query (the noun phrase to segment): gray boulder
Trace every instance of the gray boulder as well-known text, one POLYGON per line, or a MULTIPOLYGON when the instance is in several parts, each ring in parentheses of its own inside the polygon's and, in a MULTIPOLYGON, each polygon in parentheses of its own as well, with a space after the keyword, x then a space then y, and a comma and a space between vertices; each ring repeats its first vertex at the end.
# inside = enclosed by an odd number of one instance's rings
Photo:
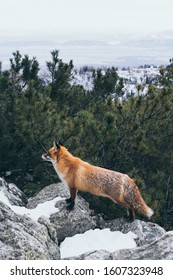
POLYGON ((161 237, 155 241, 149 244, 143 245, 143 246, 130 249, 126 249, 118 250, 112 253, 109 252, 105 250, 92 251, 88 252, 85 253, 75 257, 64 258, 64 259, 69 260, 172 260, 173 258, 173 231, 171 231, 166 233, 161 237))
POLYGON ((110 221, 103 221, 99 224, 100 228, 110 228, 111 231, 120 231, 125 234, 131 231, 137 235, 137 237, 135 241, 138 247, 147 244, 151 243, 157 240, 167 232, 160 226, 154 223, 142 221, 137 219, 132 222, 128 222, 128 221, 122 218, 118 219, 117 219, 110 221))
POLYGON ((66 202, 64 201, 60 201, 56 203, 56 207, 60 210, 56 213, 51 215, 50 218, 50 222, 55 225, 57 232, 58 237, 60 242, 64 240, 65 237, 70 237, 76 234, 83 233, 88 230, 90 229, 94 229, 96 226, 96 224, 94 220, 90 215, 90 211, 86 202, 80 197, 77 198, 76 204, 73 210, 70 211, 66 209, 66 202))
POLYGON ((15 213, 7 206, 4 203, 0 202, 0 260, 12 260, 16 259, 21 260, 27 260, 56 259, 60 259, 60 254, 58 246, 58 239, 56 235, 56 231, 53 232, 53 228, 51 233, 48 231, 46 226, 35 222, 31 219, 25 215, 19 215, 15 213))
POLYGON ((112 258, 111 253, 106 250, 98 250, 87 252, 78 256, 66 258, 62 258, 65 260, 112 260, 112 258))
POLYGON ((14 184, 12 183, 8 184, 3 178, 0 178, 0 188, 8 199, 9 201, 12 205, 25 206, 27 203, 27 199, 23 192, 14 184))
POLYGON ((137 259, 142 260, 140 259, 151 260, 172 260, 173 258, 173 231, 169 231, 157 240, 149 244, 136 248, 128 250, 126 249, 115 251, 115 252, 111 254, 112 259, 117 260, 125 259, 128 260, 133 260, 137 259))
POLYGON ((94 219, 91 215, 91 211, 87 202, 78 194, 77 196, 76 203, 74 209, 70 211, 66 209, 66 205, 65 198, 69 198, 69 192, 68 188, 63 185, 63 183, 59 183, 57 184, 53 184, 45 188, 39 192, 36 196, 29 200, 27 207, 30 208, 34 208, 40 203, 42 203, 48 200, 51 200, 59 196, 63 197, 65 200, 56 202, 57 212, 51 215, 49 219, 50 223, 55 226, 57 232, 58 238, 60 242, 66 237, 72 236, 78 233, 83 233, 87 230, 92 229, 96 227, 96 223, 94 219))
POLYGON ((64 199, 68 197, 69 197, 69 192, 68 188, 63 185, 63 183, 58 183, 56 184, 52 184, 48 186, 47 186, 41 190, 38 194, 28 200, 27 207, 28 208, 34 208, 39 204, 44 202, 47 201, 51 200, 59 196, 63 197, 64 199))

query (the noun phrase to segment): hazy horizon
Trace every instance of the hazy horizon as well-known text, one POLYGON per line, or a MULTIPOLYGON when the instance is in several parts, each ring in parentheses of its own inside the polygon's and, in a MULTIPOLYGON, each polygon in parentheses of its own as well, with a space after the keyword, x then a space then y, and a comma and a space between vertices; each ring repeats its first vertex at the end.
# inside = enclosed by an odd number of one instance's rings
POLYGON ((172 56, 173 36, 173 19, 172 15, 173 7, 173 0, 81 0, 14 0, 0 0, 1 17, 0 18, 0 60, 3 64, 3 67, 7 67, 9 63, 9 59, 14 51, 18 50, 23 54, 36 57, 42 66, 45 62, 51 58, 50 53, 53 49, 59 49, 61 58, 66 62, 72 59, 75 66, 92 65, 136 66, 142 64, 166 64, 172 56))

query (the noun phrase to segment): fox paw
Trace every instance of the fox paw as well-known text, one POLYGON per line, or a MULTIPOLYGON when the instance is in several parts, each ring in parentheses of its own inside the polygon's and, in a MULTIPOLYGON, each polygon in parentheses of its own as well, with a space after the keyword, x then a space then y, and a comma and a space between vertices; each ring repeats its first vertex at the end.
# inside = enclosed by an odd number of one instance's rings
POLYGON ((66 202, 67 204, 71 203, 71 197, 67 199, 66 198, 66 202))
POLYGON ((67 205, 66 208, 66 209, 70 211, 73 210, 74 207, 74 203, 71 203, 67 205))

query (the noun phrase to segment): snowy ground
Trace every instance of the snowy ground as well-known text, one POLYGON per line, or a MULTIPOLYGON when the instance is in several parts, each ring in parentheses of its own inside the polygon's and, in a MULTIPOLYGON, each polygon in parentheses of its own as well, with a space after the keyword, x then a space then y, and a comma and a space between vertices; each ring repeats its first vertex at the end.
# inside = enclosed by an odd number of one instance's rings
POLYGON ((134 240, 136 236, 133 232, 130 231, 126 234, 121 233, 123 232, 117 231, 110 231, 109 227, 104 229, 100 230, 100 229, 89 230, 82 234, 76 234, 76 235, 72 237, 68 237, 62 242, 60 247, 61 255, 62 258, 77 256, 83 253, 90 251, 99 250, 103 249, 109 251, 109 252, 113 252, 116 250, 127 248, 132 248, 136 247, 136 244, 134 240))
MULTIPOLYGON (((134 233, 130 232, 124 234, 118 231, 112 232, 108 228, 100 230, 101 229, 89 230, 82 234, 77 234, 72 237, 67 237, 61 244, 60 249, 62 258, 68 257, 75 256, 79 255, 88 251, 99 250, 103 249, 112 252, 119 249, 128 248, 133 248, 137 246, 134 240, 136 236, 134 233)), ((33 219, 36 223, 39 217, 44 216, 49 218, 51 214, 59 211, 59 209, 54 207, 57 201, 64 200, 64 198, 60 197, 55 198, 55 199, 38 204, 36 208, 32 209, 27 209, 29 208, 13 205, 12 206, 9 200, 4 193, 3 188, 0 188, 0 200, 4 203, 13 211, 18 214, 22 215, 26 215, 32 219, 33 219)))
MULTIPOLYGON (((124 92, 125 96, 128 96, 135 95, 138 93, 137 89, 137 85, 141 85, 141 90, 140 90, 142 94, 146 94, 148 89, 148 84, 149 84, 153 83, 156 78, 160 75, 159 72, 159 67, 154 66, 150 65, 152 66, 141 67, 137 67, 118 69, 117 72, 119 77, 123 78, 124 88, 124 92)), ((73 71, 73 74, 71 84, 80 85, 81 85, 87 90, 93 90, 93 86, 92 67, 87 67, 89 68, 84 70, 81 68, 77 69, 76 67, 73 71)))

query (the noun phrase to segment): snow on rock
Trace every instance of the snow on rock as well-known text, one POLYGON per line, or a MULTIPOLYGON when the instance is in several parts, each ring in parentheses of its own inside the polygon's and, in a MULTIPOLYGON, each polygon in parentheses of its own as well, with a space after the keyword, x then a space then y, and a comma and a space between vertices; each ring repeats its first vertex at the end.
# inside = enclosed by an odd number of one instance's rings
POLYGON ((167 232, 159 238, 156 241, 149 244, 144 245, 140 247, 132 248, 130 250, 126 249, 118 250, 113 252, 111 256, 113 260, 130 260, 128 259, 135 260, 173 260, 173 231, 168 231, 170 232, 167 232))
POLYGON ((87 252, 84 253, 78 256, 65 258, 63 259, 74 260, 172 260, 173 258, 173 231, 169 231, 164 234, 154 242, 152 242, 149 244, 144 245, 140 247, 136 247, 128 249, 122 249, 113 251, 115 252, 110 252, 106 250, 98 250, 87 252))
POLYGON ((22 192, 13 184, 9 185, 4 180, 0 178, 0 259, 17 259, 21 260, 30 259, 58 259, 62 258, 67 259, 143 259, 147 258, 160 259, 172 259, 173 237, 172 232, 167 233, 159 225, 138 220, 129 223, 123 219, 116 219, 112 221, 105 221, 98 216, 94 216, 87 202, 78 194, 76 204, 73 211, 67 211, 65 198, 69 197, 69 190, 61 183, 51 185, 44 188, 34 197, 29 199, 28 203, 24 202, 22 192), (59 243, 61 244, 59 249, 59 243))
POLYGON ((29 209, 23 206, 21 206, 11 205, 10 201, 9 200, 5 195, 3 191, 4 190, 0 190, 0 201, 4 203, 13 211, 17 214, 24 215, 26 215, 35 221, 36 221, 40 218, 38 217, 44 216, 48 218, 50 217, 50 215, 58 211, 57 207, 56 209, 55 206, 56 202, 64 199, 62 197, 58 197, 49 201, 47 201, 43 203, 38 204, 36 208, 32 209, 29 209))
POLYGON ((21 215, 17 214, 10 209, 7 205, 0 201, 0 260, 26 260, 59 259, 60 257, 60 253, 58 245, 58 239, 55 229, 53 233, 53 226, 52 228, 52 232, 49 232, 45 226, 35 222, 31 219, 25 215, 21 215))
POLYGON ((19 206, 25 204, 22 200, 23 195, 21 191, 16 186, 12 184, 8 184, 4 180, 0 178, 0 259, 5 260, 20 259, 24 260, 27 259, 60 259, 60 254, 58 244, 58 239, 56 231, 53 225, 51 225, 51 230, 49 230, 49 223, 46 218, 42 219, 42 223, 36 222, 39 217, 44 214, 48 216, 53 212, 58 210, 53 206, 57 200, 52 200, 45 203, 40 204, 34 209, 28 209, 24 206, 19 206))
POLYGON ((4 195, 8 198, 8 200, 11 205, 26 206, 27 200, 26 196, 24 194, 15 184, 11 183, 8 184, 4 179, 0 178, 0 190, 3 190, 4 195))
POLYGON ((110 228, 111 231, 120 231, 123 233, 127 233, 130 231, 131 231, 136 234, 137 238, 135 238, 135 243, 136 241, 137 246, 141 246, 147 244, 151 244, 149 243, 154 242, 166 233, 166 231, 160 226, 156 224, 151 222, 147 222, 135 219, 132 223, 130 223, 121 218, 110 221, 104 221, 100 224, 100 228, 110 228))
POLYGON ((113 232, 109 230, 111 229, 106 228, 101 230, 99 229, 89 230, 82 234, 77 234, 72 237, 68 237, 62 242, 60 247, 61 257, 64 258, 75 256, 77 256, 84 253, 89 251, 100 250, 106 250, 110 252, 114 252, 116 250, 127 248, 132 248, 136 247, 136 244, 134 240, 136 236, 135 234, 130 231, 126 234, 124 234, 119 231, 113 232))
MULTIPOLYGON (((34 197, 30 199, 27 205, 28 208, 36 208, 38 204, 45 203, 46 201, 54 199, 59 196, 64 199, 57 201, 55 206, 58 210, 51 214, 49 219, 51 224, 55 226, 58 234, 58 238, 60 242, 67 236, 72 236, 78 233, 82 233, 87 230, 92 229, 96 227, 96 223, 91 215, 91 211, 87 202, 78 194, 77 197, 75 206, 72 211, 67 210, 66 207, 67 205, 64 198, 69 198, 70 195, 68 187, 61 183, 56 184, 52 184, 48 186, 43 189, 34 197)), ((39 221, 40 223, 40 218, 39 221)))

